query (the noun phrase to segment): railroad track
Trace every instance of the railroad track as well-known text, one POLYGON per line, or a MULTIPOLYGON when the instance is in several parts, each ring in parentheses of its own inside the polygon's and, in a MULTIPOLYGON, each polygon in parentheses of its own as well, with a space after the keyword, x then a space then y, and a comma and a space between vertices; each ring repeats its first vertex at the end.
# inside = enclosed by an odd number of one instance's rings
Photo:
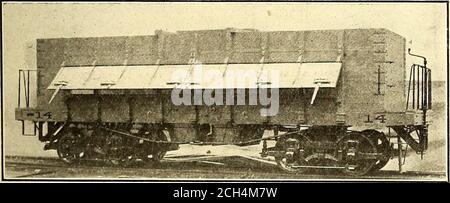
MULTIPOLYGON (((68 179, 107 180, 111 179, 128 180, 143 180, 192 179, 196 180, 213 179, 215 180, 222 179, 226 180, 247 179, 281 180, 286 181, 287 179, 296 180, 331 180, 335 181, 342 180, 354 180, 355 178, 343 175, 336 171, 332 170, 313 171, 305 174, 292 174, 282 171, 275 165, 257 161, 241 157, 233 156, 235 157, 189 157, 169 158, 156 165, 140 164, 128 167, 109 166, 99 161, 89 161, 82 164, 70 166, 65 164, 54 158, 6 157, 5 164, 5 175, 6 179, 17 180, 40 179, 68 179)), ((356 178, 360 180, 372 179, 377 180, 436 180, 445 178, 445 173, 441 172, 415 172, 411 171, 400 174, 396 171, 378 171, 380 172, 356 178)))

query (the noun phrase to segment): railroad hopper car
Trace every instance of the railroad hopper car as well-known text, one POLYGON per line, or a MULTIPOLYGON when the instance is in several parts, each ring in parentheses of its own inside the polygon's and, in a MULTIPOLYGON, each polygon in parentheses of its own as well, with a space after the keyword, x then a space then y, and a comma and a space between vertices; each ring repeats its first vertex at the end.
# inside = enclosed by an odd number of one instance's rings
POLYGON ((23 132, 27 123, 31 123, 40 141, 45 142, 45 150, 56 149, 61 159, 68 163, 77 163, 85 159, 101 159, 119 165, 126 165, 140 160, 153 162, 161 160, 167 151, 178 149, 180 144, 231 144, 244 146, 262 143, 262 156, 273 156, 282 169, 293 172, 302 172, 309 168, 335 168, 351 175, 361 175, 380 169, 396 155, 401 159, 407 145, 417 152, 422 154, 427 148, 428 127, 426 113, 431 107, 431 70, 424 64, 405 65, 406 57, 422 57, 407 53, 404 37, 385 29, 356 29, 300 31, 264 31, 228 28, 230 29, 168 32, 156 31, 154 35, 136 36, 37 39, 37 70, 20 70, 18 107, 16 111, 16 120, 22 121, 23 132), (36 89, 37 105, 30 105, 33 95, 29 89, 36 89), (243 82, 232 82, 243 77, 243 82), (213 99, 215 103, 208 102, 205 98, 213 99), (34 73, 37 79, 30 82, 34 73), (269 147, 267 141, 276 143, 269 147), (274 132, 268 136, 263 132, 274 132))

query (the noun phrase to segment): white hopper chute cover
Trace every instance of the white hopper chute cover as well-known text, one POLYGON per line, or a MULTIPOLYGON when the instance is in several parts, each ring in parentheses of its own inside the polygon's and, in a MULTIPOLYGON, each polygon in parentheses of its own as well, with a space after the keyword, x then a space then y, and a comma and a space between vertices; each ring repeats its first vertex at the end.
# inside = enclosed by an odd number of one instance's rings
POLYGON ((337 62, 322 62, 318 63, 283 63, 261 64, 217 64, 213 65, 207 64, 179 65, 111 66, 62 67, 57 74, 48 89, 88 90, 103 89, 167 89, 178 88, 205 89, 251 88, 315 88, 320 82, 320 87, 336 87, 341 68, 341 63, 337 62))

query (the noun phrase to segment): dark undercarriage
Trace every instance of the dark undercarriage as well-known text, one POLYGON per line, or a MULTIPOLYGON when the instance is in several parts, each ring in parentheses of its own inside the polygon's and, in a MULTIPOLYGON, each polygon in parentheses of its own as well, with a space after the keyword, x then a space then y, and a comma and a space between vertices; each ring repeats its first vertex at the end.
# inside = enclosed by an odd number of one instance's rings
MULTIPOLYGON (((312 169, 334 169, 339 170, 348 175, 357 176, 364 175, 370 172, 376 171, 384 167, 390 159, 401 154, 401 147, 396 150, 390 140, 390 135, 374 130, 352 131, 345 126, 329 126, 295 127, 272 126, 268 128, 261 125, 241 125, 228 129, 237 133, 231 141, 218 140, 215 135, 215 127, 211 125, 197 126, 194 130, 197 135, 194 141, 184 141, 177 140, 173 125, 149 124, 103 123, 54 123, 50 128, 46 136, 41 136, 39 140, 47 142, 45 149, 56 149, 61 160, 69 164, 75 164, 85 160, 104 160, 113 165, 124 166, 132 165, 138 161, 157 163, 163 158, 167 151, 177 150, 180 144, 219 145, 229 144, 241 146, 259 144, 262 140, 263 144, 261 156, 273 156, 280 167, 287 172, 302 173, 312 169), (264 130, 273 130, 274 136, 263 137, 264 130), (274 140, 275 146, 267 148, 267 141, 274 140)), ((420 128, 395 126, 391 128, 397 132, 397 136, 409 138, 414 141, 410 134, 418 131, 419 142, 408 144, 417 147, 417 151, 425 151, 426 129, 420 128)))

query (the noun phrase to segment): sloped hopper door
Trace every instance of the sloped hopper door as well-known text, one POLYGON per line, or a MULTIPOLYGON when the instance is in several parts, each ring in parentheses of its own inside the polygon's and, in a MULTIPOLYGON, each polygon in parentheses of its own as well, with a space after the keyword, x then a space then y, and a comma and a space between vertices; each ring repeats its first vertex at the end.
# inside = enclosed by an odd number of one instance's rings
POLYGON ((193 89, 202 88, 204 89, 215 88, 225 89, 230 88, 315 88, 319 86, 322 88, 332 88, 336 87, 341 68, 341 63, 279 63, 275 64, 229 64, 207 65, 163 65, 159 66, 155 65, 145 66, 107 66, 85 67, 62 67, 53 80, 48 89, 84 89, 88 90, 97 89, 156 89, 189 88, 193 89))

